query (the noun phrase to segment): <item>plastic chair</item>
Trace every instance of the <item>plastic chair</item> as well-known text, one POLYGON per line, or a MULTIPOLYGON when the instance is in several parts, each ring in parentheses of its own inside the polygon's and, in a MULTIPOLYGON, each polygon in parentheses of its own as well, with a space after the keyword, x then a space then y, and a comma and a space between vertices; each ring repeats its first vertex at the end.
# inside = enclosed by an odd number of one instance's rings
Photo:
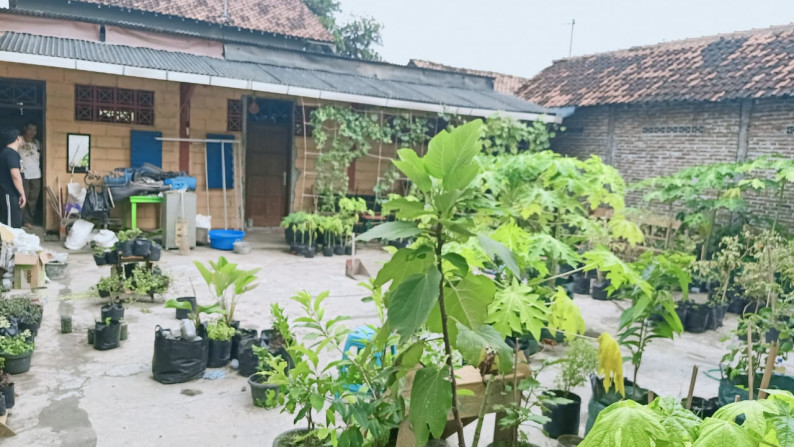
MULTIPOLYGON (((370 326, 360 326, 351 331, 348 335, 345 342, 344 349, 343 359, 347 359, 347 353, 355 349, 356 354, 366 347, 366 344, 375 336, 375 332, 370 326)), ((351 391, 356 392, 361 388, 362 384, 346 384, 347 388, 351 391)), ((377 366, 382 366, 382 352, 378 352, 374 354, 377 366)), ((394 345, 390 346, 391 355, 396 355, 396 349, 394 345)), ((340 372, 343 376, 347 371, 347 367, 343 366, 340 368, 340 372)))

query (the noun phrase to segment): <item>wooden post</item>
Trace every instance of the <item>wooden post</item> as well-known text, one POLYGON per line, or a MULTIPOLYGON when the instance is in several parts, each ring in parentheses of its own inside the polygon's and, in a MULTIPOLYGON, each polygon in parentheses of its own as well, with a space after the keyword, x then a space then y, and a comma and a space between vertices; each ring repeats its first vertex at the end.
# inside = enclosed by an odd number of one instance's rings
MULTIPOLYGON (((190 118, 191 99, 196 87, 196 84, 180 83, 180 100, 179 131, 179 138, 189 138, 190 118)), ((190 172, 190 143, 182 140, 179 144, 179 171, 190 172)))
POLYGON ((653 391, 649 391, 648 394, 648 404, 652 403, 655 398, 655 395, 653 391))
POLYGON ((778 351, 778 344, 779 343, 775 342, 770 345, 770 350, 767 357, 764 374, 761 381, 758 399, 765 399, 768 394, 764 390, 768 388, 774 368, 774 366, 778 351))
POLYGON ((692 400, 693 399, 694 387, 696 382, 698 370, 698 366, 694 364, 692 372, 685 408, 688 410, 691 408, 692 400))
POLYGON ((748 380, 749 396, 749 400, 753 400, 754 394, 753 390, 754 386, 753 362, 752 359, 753 354, 752 343, 752 327, 748 320, 747 327, 747 340, 748 370, 748 380))

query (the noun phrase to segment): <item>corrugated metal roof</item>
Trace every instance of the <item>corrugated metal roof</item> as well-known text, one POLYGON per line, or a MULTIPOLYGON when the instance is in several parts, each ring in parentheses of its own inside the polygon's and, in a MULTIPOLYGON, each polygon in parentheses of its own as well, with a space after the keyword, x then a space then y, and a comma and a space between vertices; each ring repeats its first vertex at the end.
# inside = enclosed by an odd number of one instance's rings
POLYGON ((5 32, 0 35, 0 51, 73 59, 86 61, 244 80, 372 97, 416 102, 453 107, 469 108, 522 113, 546 114, 553 115, 553 111, 520 99, 488 89, 470 88, 423 83, 421 73, 417 72, 416 81, 379 79, 375 76, 363 76, 351 65, 350 73, 342 73, 337 68, 334 72, 281 65, 225 60, 190 54, 69 39, 10 32, 5 32))

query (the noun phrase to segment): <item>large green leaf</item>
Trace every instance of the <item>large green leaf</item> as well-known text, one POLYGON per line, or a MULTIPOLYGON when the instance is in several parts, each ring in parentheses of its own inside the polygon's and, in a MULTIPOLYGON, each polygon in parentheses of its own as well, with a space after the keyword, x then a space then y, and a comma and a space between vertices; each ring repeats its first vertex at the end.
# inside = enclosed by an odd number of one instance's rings
POLYGON ((562 287, 558 287, 557 291, 553 297, 548 318, 548 327, 554 336, 558 330, 563 332, 569 341, 574 339, 577 334, 584 334, 586 329, 585 322, 581 314, 580 308, 570 299, 565 291, 562 287))
POLYGON ((375 239, 393 240, 412 237, 421 233, 422 231, 415 222, 398 221, 393 222, 388 222, 377 225, 368 231, 358 236, 356 240, 365 241, 369 241, 375 239))
POLYGON ((505 337, 529 332, 536 340, 540 340, 540 332, 546 325, 548 314, 548 309, 537 293, 532 293, 534 289, 515 280, 512 284, 497 292, 493 301, 488 308, 488 322, 505 337))
POLYGON ((479 234, 478 239, 482 247, 491 259, 495 262, 499 258, 515 277, 520 278, 523 276, 514 255, 506 246, 488 236, 483 234, 479 234))
POLYGON ((670 397, 661 398, 657 397, 648 407, 659 415, 661 419, 661 423, 669 433, 670 447, 686 447, 691 445, 698 436, 698 427, 702 421, 693 413, 683 407, 678 399, 670 397))
POLYGON ((776 402, 778 409, 778 414, 771 417, 770 420, 772 429, 766 435, 765 440, 769 441, 773 445, 777 444, 781 447, 794 447, 794 409, 788 404, 783 401, 776 401, 772 395, 772 401, 776 402))
POLYGON ((657 414, 648 408, 631 400, 616 402, 600 412, 591 430, 579 447, 639 447, 667 445, 668 435, 657 414))
MULTIPOLYGON (((486 322, 488 305, 492 302, 497 288, 491 279, 481 275, 469 274, 456 284, 445 287, 444 299, 447 316, 453 318, 471 329, 475 329, 486 322)), ((437 333, 442 333, 440 306, 435 304, 428 320, 428 329, 437 333)), ((449 325, 450 339, 455 340, 457 336, 457 329, 456 325, 449 325)))
POLYGON ((425 167, 425 163, 417 154, 413 149, 401 149, 396 152, 400 159, 393 162, 396 167, 401 171, 423 192, 428 192, 432 186, 432 181, 425 167))
POLYGON ((411 391, 411 398, 408 418, 411 423, 418 445, 424 446, 431 435, 436 439, 441 436, 446 425, 447 415, 452 405, 452 399, 451 386, 448 380, 449 375, 446 367, 439 368, 425 367, 417 371, 411 391))
POLYGON ((480 140, 482 120, 474 120, 451 131, 443 131, 437 135, 430 141, 427 153, 423 159, 427 171, 434 177, 442 180, 444 188, 447 191, 466 188, 474 179, 479 171, 479 165, 474 162, 474 158, 479 152, 481 147, 480 140))
POLYGON ((754 441, 750 434, 734 422, 712 418, 708 418, 700 425, 700 433, 698 438, 693 445, 693 447, 755 447, 759 444, 754 441))
POLYGON ((741 427, 758 439, 763 438, 767 430, 767 426, 766 415, 775 415, 778 411, 777 406, 772 402, 768 400, 748 400, 729 404, 719 409, 713 416, 713 418, 732 422, 736 422, 736 418, 743 415, 745 419, 741 427))
POLYGON ((441 276, 436 267, 431 265, 424 274, 413 275, 405 279, 390 295, 390 301, 388 309, 388 320, 390 327, 398 333, 404 339, 410 336, 425 323, 438 298, 441 276))
POLYGON ((431 247, 423 246, 415 249, 405 248, 398 250, 387 263, 385 263, 378 273, 374 282, 374 287, 381 287, 391 280, 394 286, 399 284, 409 276, 425 272, 435 261, 434 255, 431 247))
POLYGON ((398 197, 383 204, 382 209, 383 215, 387 215, 396 210, 396 218, 402 220, 411 220, 423 215, 432 213, 433 212, 425 207, 425 203, 417 200, 411 200, 406 197, 398 197))
POLYGON ((497 355, 497 365, 500 372, 505 373, 512 371, 513 367, 513 350, 504 342, 504 336, 498 332, 491 326, 487 325, 483 325, 472 330, 459 322, 456 322, 458 333, 455 348, 459 351, 466 362, 471 365, 478 366, 484 359, 489 349, 495 351, 497 355))

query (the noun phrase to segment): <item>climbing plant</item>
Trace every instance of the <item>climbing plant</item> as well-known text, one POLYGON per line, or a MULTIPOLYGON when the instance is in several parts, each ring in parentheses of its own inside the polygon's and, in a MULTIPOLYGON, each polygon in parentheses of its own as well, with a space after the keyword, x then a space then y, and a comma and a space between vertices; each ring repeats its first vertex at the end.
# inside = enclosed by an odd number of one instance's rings
POLYGON ((494 155, 504 153, 516 154, 520 151, 539 152, 550 148, 550 140, 556 136, 556 131, 541 120, 536 120, 530 123, 525 123, 504 115, 496 114, 487 118, 483 127, 483 135, 481 139, 484 152, 494 155))

